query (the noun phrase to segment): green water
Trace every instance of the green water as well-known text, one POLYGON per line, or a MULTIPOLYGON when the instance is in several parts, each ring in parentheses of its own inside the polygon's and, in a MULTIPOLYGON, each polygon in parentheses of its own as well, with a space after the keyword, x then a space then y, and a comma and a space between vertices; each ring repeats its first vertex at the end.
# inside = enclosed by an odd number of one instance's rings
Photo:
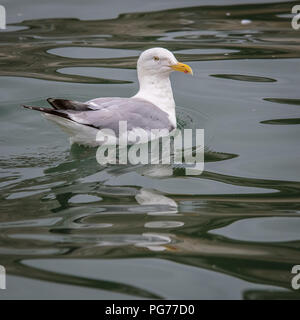
POLYGON ((300 298, 300 292, 291 288, 292 266, 300 263, 300 126, 300 95, 299 90, 300 32, 291 28, 291 9, 295 2, 229 1, 105 1, 56 1, 46 2, 7 0, 0 3, 6 6, 8 25, 6 31, 0 31, 0 241, 0 262, 7 270, 7 290, 0 290, 0 299, 15 298, 42 298, 139 299, 144 298, 185 299, 253 299, 300 298), (22 109, 21 104, 45 106, 47 97, 60 97, 83 101, 102 96, 131 96, 137 91, 136 60, 141 50, 159 45, 173 51, 178 59, 191 65, 195 77, 177 73, 171 74, 179 124, 187 128, 205 128, 205 171, 200 176, 185 176, 182 168, 155 166, 120 166, 100 167, 95 158, 95 150, 70 145, 66 136, 58 127, 42 118, 38 112, 22 109), (146 190, 153 194, 152 202, 144 204, 136 200, 146 190), (164 203, 157 204, 156 194, 160 195, 164 203), (241 24, 246 19, 251 23, 241 24))

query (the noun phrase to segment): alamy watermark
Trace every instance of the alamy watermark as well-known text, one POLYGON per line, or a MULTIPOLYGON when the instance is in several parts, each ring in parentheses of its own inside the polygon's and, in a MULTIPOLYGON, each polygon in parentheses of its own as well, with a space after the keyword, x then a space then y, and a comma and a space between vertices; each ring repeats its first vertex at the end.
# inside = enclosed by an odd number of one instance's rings
POLYGON ((293 29, 295 30, 299 30, 300 28, 300 22, 299 24, 300 16, 300 5, 294 5, 291 12, 293 12, 291 13, 296 15, 292 18, 291 24, 293 29))
POLYGON ((300 265, 294 265, 292 268, 291 273, 296 275, 292 278, 291 282, 291 285, 294 290, 296 290, 300 289, 300 265))
POLYGON ((4 6, 2 5, 0 5, 0 29, 6 29, 6 11, 4 6))
POLYGON ((115 131, 111 129, 103 129, 98 132, 96 140, 100 146, 97 151, 96 156, 98 163, 102 165, 113 164, 130 164, 134 165, 143 164, 170 164, 181 165, 184 167, 186 175, 200 175, 204 169, 204 129, 175 129, 170 133, 168 129, 159 129, 145 130, 141 128, 127 129, 127 121, 119 121, 119 126, 115 131))
POLYGON ((0 289, 6 289, 6 271, 4 267, 5 266, 0 265, 0 289))

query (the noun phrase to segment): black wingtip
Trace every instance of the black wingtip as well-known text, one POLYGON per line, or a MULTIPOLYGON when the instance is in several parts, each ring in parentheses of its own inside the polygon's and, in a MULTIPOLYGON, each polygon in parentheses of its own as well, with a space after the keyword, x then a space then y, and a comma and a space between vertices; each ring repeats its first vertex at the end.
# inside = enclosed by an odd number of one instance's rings
POLYGON ((34 110, 43 111, 43 108, 39 107, 32 106, 22 105, 23 107, 29 109, 34 110))
POLYGON ((28 109, 33 109, 33 107, 24 105, 21 106, 28 109))
POLYGON ((41 108, 43 107, 30 106, 22 105, 23 107, 28 109, 42 112, 47 113, 51 113, 52 109, 54 111, 53 109, 41 108))
POLYGON ((50 108, 46 108, 31 106, 21 105, 25 108, 42 112, 44 113, 53 115, 68 119, 70 120, 69 116, 65 113, 64 113, 59 110, 52 109, 50 108))
POLYGON ((47 102, 51 104, 53 103, 55 99, 53 98, 47 98, 47 102))
POLYGON ((47 100, 50 105, 56 110, 67 110, 82 111, 86 111, 91 110, 88 104, 73 100, 62 99, 58 98, 48 98, 47 100))
POLYGON ((57 99, 53 98, 47 98, 47 102, 55 109, 59 109, 58 108, 55 102, 57 99))

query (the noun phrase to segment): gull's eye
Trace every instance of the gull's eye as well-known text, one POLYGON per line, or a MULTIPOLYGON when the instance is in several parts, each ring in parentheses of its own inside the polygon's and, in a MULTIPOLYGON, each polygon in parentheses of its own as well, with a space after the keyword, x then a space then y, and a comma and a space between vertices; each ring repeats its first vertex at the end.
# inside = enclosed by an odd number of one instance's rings
POLYGON ((155 56, 153 57, 154 61, 159 61, 159 57, 157 56, 155 56))

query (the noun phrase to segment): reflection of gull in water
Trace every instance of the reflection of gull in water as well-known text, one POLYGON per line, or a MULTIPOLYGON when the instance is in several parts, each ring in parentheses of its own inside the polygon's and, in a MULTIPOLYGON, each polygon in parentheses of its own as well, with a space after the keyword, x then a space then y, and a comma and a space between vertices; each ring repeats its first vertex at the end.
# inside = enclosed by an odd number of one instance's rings
POLYGON ((177 214, 178 210, 177 211, 178 206, 176 202, 172 199, 163 195, 158 192, 157 191, 143 188, 141 188, 135 197, 137 201, 140 205, 160 205, 166 207, 166 209, 160 209, 159 211, 155 212, 148 213, 148 214, 153 215, 159 214, 166 215, 170 215, 177 214))
MULTIPOLYGON (((174 70, 192 74, 192 70, 187 64, 179 63, 170 51, 162 48, 153 48, 143 52, 140 56, 137 63, 137 69, 140 88, 137 94, 131 98, 97 98, 84 103, 61 99, 47 99, 53 108, 45 108, 25 106, 27 108, 43 112, 48 119, 52 120, 62 127, 71 137, 71 142, 75 142, 88 145, 97 145, 96 136, 100 129, 111 129, 118 137, 119 121, 127 121, 128 136, 140 128, 148 132, 154 129, 167 129, 169 132, 176 128, 176 120, 175 105, 169 75, 174 70)), ((135 142, 135 140, 130 141, 130 136, 128 142, 135 142)))

